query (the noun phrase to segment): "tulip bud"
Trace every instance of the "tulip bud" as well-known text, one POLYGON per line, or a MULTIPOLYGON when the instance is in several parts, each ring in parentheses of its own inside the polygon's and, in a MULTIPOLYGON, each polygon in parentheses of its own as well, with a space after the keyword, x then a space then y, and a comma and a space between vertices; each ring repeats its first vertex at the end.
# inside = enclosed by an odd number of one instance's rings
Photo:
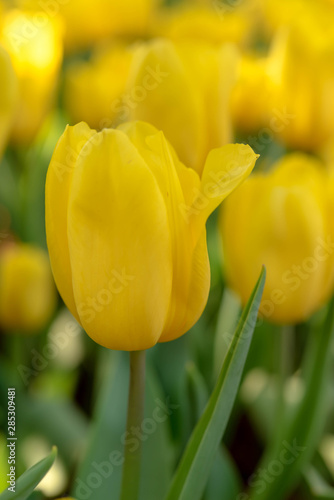
POLYGON ((70 65, 66 72, 64 93, 65 99, 65 106, 73 122, 86 121, 91 128, 100 129, 117 125, 121 121, 125 121, 129 118, 130 110, 123 99, 132 60, 132 50, 122 45, 117 45, 108 50, 102 51, 96 51, 90 61, 81 61, 70 65))
POLYGON ((18 83, 9 55, 1 45, 0 47, 0 67, 1 81, 0 104, 0 157, 1 157, 8 138, 16 110, 18 97, 18 83))
POLYGON ((58 15, 63 19, 65 27, 65 46, 68 51, 75 51, 89 48, 93 45, 112 37, 129 36, 143 36, 147 32, 152 13, 156 7, 160 0, 94 0, 93 2, 90 0, 18 0, 18 3, 24 7, 42 10, 48 17, 53 18, 58 15))
POLYGON ((71 50, 88 47, 93 44, 101 40, 115 36, 143 36, 147 30, 152 12, 158 2, 154 0, 96 0, 92 2, 89 0, 71 0, 67 2, 62 2, 61 13, 65 21, 66 29, 66 47, 71 50))
POLYGON ((250 56, 244 56, 240 63, 237 81, 232 93, 231 104, 231 110, 234 124, 238 129, 244 133, 252 133, 268 125, 270 113, 273 111, 270 108, 273 102, 275 85, 270 75, 267 58, 258 58, 250 56))
POLYGON ((331 111, 334 106, 334 39, 332 31, 332 16, 329 24, 322 22, 316 10, 313 16, 309 13, 304 18, 304 13, 278 32, 274 39, 270 58, 275 77, 279 85, 274 105, 279 110, 286 109, 291 118, 278 132, 278 136, 284 144, 291 148, 313 152, 323 147, 333 136, 334 122, 334 116, 331 111))
POLYGON ((19 102, 11 136, 12 142, 16 144, 29 144, 35 137, 49 112, 52 108, 55 95, 58 73, 62 60, 62 32, 60 24, 56 18, 47 16, 44 11, 27 11, 11 10, 5 15, 2 25, 2 41, 10 54, 19 83, 19 102))
POLYGON ((44 327, 50 319, 56 304, 56 293, 47 255, 43 250, 29 245, 21 244, 9 244, 0 251, 0 324, 3 329, 8 329, 34 333, 44 327))
POLYGON ((188 166, 201 173, 208 152, 213 148, 230 142, 232 136, 229 110, 231 93, 236 77, 237 54, 234 46, 228 45, 216 47, 203 42, 185 42, 174 44, 167 40, 156 40, 142 46, 136 53, 129 82, 129 89, 136 89, 149 81, 151 87, 146 93, 144 98, 138 100, 131 110, 131 118, 147 121, 163 131, 176 150, 181 160, 188 166))
POLYGON ((211 0, 207 6, 194 5, 193 1, 187 6, 182 3, 172 9, 168 8, 159 12, 152 27, 153 34, 156 36, 163 36, 175 41, 187 40, 209 42, 215 44, 220 44, 228 42, 234 43, 238 45, 242 45, 247 41, 251 22, 251 18, 246 16, 245 13, 237 9, 226 4, 220 0, 211 0))
POLYGON ((202 177, 182 164, 162 133, 144 122, 130 122, 113 129, 105 129, 97 133, 83 123, 67 128, 57 144, 48 170, 46 186, 46 226, 48 247, 55 280, 64 302, 92 339, 107 348, 130 351, 146 349, 160 342, 173 340, 187 332, 200 316, 206 304, 210 283, 210 273, 206 241, 205 222, 210 214, 232 190, 236 188, 249 174, 255 164, 256 156, 250 147, 243 145, 228 145, 212 151, 207 158, 202 177))
POLYGON ((228 198, 221 213, 220 226, 224 251, 224 259, 227 281, 240 296, 243 303, 247 301, 257 274, 263 263, 267 269, 267 278, 260 311, 265 318, 275 323, 295 323, 305 320, 328 300, 333 290, 334 266, 334 229, 332 221, 329 184, 330 178, 319 161, 305 155, 296 153, 284 158, 267 174, 255 174, 228 198))

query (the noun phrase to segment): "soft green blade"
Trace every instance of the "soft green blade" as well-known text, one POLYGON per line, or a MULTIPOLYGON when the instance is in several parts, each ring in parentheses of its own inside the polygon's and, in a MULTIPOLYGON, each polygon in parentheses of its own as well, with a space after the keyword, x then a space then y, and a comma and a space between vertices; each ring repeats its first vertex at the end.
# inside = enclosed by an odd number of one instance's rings
POLYGON ((0 500, 26 500, 31 494, 35 488, 45 476, 53 464, 57 454, 57 450, 56 447, 53 447, 52 451, 49 456, 48 456, 33 466, 21 475, 16 482, 15 488, 15 492, 10 491, 7 489, 2 493, 0 495, 0 500))
POLYGON ((198 500, 202 497, 215 457, 232 409, 239 386, 241 377, 251 341, 256 321, 265 282, 265 269, 263 268, 260 277, 250 298, 244 310, 226 355, 217 383, 203 414, 192 435, 175 475, 166 500, 198 500))
POLYGON ((101 373, 99 385, 100 389, 96 405, 87 448, 73 483, 71 494, 74 498, 85 498, 89 500, 105 500, 109 498, 118 499, 120 495, 125 441, 130 446, 136 446, 136 441, 142 440, 142 474, 139 500, 155 500, 161 493, 162 497, 167 490, 172 473, 173 457, 173 451, 169 436, 169 418, 171 413, 178 410, 172 408, 172 401, 165 397, 149 363, 147 367, 145 403, 145 417, 138 435, 125 436, 129 378, 129 366, 127 353, 123 353, 101 349, 100 365, 101 373))

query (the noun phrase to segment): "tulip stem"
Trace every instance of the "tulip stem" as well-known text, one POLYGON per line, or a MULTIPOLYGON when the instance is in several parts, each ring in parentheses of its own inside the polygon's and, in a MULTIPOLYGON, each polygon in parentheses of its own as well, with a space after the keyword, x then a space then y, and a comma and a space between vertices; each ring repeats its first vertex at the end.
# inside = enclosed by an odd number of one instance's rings
MULTIPOLYGON (((134 429, 140 429, 141 427, 144 415, 145 375, 145 359, 146 351, 135 351, 130 353, 130 377, 127 420, 126 436, 134 436, 134 429)), ((135 447, 132 438, 130 446, 125 443, 122 485, 121 500, 137 500, 139 495, 141 464, 141 440, 138 439, 135 447)))

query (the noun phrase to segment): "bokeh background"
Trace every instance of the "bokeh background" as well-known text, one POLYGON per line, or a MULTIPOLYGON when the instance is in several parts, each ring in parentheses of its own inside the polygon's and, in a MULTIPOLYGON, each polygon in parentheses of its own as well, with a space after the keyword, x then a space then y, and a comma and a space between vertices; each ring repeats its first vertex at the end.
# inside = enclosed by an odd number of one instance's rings
MULTIPOLYGON (((214 385, 235 324, 263 263, 267 264, 268 280, 261 318, 257 325, 237 402, 203 500, 258 498, 242 491, 261 489, 256 480, 267 485, 286 473, 258 469, 265 449, 283 441, 280 424, 300 403, 310 387, 303 371, 329 327, 325 320, 333 290, 334 148, 334 4, 333 0, 217 0, 163 2, 158 0, 1 0, 0 5, 0 369, 0 491, 6 488, 7 387, 17 387, 17 465, 18 475, 47 454, 54 443, 59 450, 57 461, 30 500, 54 498, 71 493, 76 500, 118 498, 122 468, 116 466, 111 477, 92 487, 89 476, 112 449, 123 451, 120 437, 124 431, 128 381, 127 354, 110 352, 94 343, 77 324, 56 292, 48 260, 44 220, 44 190, 47 167, 56 144, 66 125, 84 121, 97 130, 132 119, 143 119, 162 129, 185 164, 201 173, 208 150, 230 142, 248 143, 260 156, 255 171, 259 184, 238 190, 227 202, 222 214, 213 213, 207 226, 212 279, 210 297, 203 316, 187 335, 176 341, 156 346, 148 351, 146 414, 151 415, 157 405, 172 404, 168 419, 144 436, 144 454, 142 500, 162 499, 180 455, 214 385), (327 250, 327 259, 309 262, 320 239, 327 250), (297 288, 286 291, 282 275, 289 270, 297 288), (272 292, 277 289, 286 295, 286 301, 272 292)), ((326 371, 320 376, 313 394, 322 394, 313 403, 319 411, 312 413, 312 438, 308 445, 308 456, 291 490, 276 498, 305 500, 334 498, 333 349, 327 348, 326 371)), ((305 406, 305 420, 313 402, 305 406)))

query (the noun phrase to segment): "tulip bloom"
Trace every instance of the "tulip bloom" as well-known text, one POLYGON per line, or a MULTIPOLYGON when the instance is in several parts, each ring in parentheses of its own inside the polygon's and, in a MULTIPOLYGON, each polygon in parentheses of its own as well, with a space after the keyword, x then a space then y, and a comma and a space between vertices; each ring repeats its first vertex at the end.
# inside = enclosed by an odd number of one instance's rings
POLYGON ((215 47, 209 44, 196 42, 185 42, 176 44, 164 39, 144 44, 136 53, 128 85, 135 97, 136 90, 149 85, 143 99, 139 97, 131 108, 131 118, 147 121, 163 131, 184 163, 201 174, 206 156, 211 149, 230 142, 232 133, 229 112, 231 91, 236 78, 237 54, 234 47, 230 45, 215 47))
POLYGON ((222 236, 227 280, 245 304, 259 270, 264 263, 267 269, 267 278, 260 311, 265 318, 276 323, 295 323, 305 320, 328 300, 333 290, 334 248, 334 229, 332 221, 332 204, 329 190, 330 178, 319 161, 302 154, 292 154, 282 159, 268 174, 256 174, 241 186, 226 202, 221 213, 220 226, 222 236))
POLYGON ((279 130, 278 136, 288 147, 313 152, 323 147, 333 136, 334 124, 334 116, 332 112, 334 105, 334 39, 332 29, 332 16, 329 25, 323 21, 322 16, 315 11, 313 17, 310 12, 304 19, 304 13, 287 28, 280 30, 275 37, 271 54, 272 65, 279 85, 276 100, 273 104, 279 110, 287 109, 292 117, 286 125, 279 130))
MULTIPOLYGON (((66 2, 59 2, 59 11, 64 20, 66 29, 65 34, 65 40, 66 48, 71 51, 89 47, 93 44, 111 37, 122 36, 144 36, 148 28, 150 18, 157 2, 156 0, 96 0, 93 2, 90 0, 71 0, 66 2)), ((42 4, 39 0, 38 5, 42 4)))
POLYGON ((221 44, 227 42, 235 43, 241 46, 248 38, 250 27, 250 18, 238 9, 229 7, 220 0, 212 0, 209 6, 186 6, 182 5, 174 8, 167 8, 159 12, 152 27, 153 34, 156 36, 163 36, 174 41, 189 40, 196 41, 210 42, 214 44, 221 44))
POLYGON ((16 144, 29 144, 35 137, 49 112, 52 108, 56 87, 58 73, 62 60, 62 31, 58 21, 53 17, 49 17, 43 12, 11 10, 5 15, 2 26, 2 41, 10 54, 19 82, 19 103, 11 135, 12 142, 16 144))
POLYGON ((5 329, 34 333, 44 327, 51 317, 56 305, 56 292, 47 255, 43 250, 29 245, 19 244, 8 244, 0 251, 0 326, 5 329))
POLYGON ((54 277, 64 302, 92 339, 107 348, 130 351, 146 349, 158 343, 173 340, 187 332, 200 316, 206 304, 210 283, 205 224, 207 218, 228 194, 247 177, 255 164, 256 156, 248 145, 230 145, 211 151, 207 158, 202 177, 182 164, 162 133, 144 122, 130 122, 113 129, 105 129, 98 133, 83 123, 67 128, 57 144, 48 171, 46 186, 46 220, 47 240, 54 277))
POLYGON ((121 97, 125 92, 131 64, 133 56, 133 50, 122 45, 118 45, 104 51, 96 51, 90 61, 83 61, 77 62, 69 66, 66 73, 65 80, 65 106, 73 122, 76 123, 83 121, 87 122, 90 127, 100 129, 107 127, 114 126, 123 118, 124 112, 121 101, 121 97))
POLYGON ((0 108, 0 158, 2 154, 8 138, 16 110, 18 97, 18 83, 9 55, 1 45, 0 47, 0 71, 1 77, 0 108))
POLYGON ((235 127, 244 133, 250 133, 255 132, 268 125, 272 105, 275 92, 276 86, 270 74, 269 62, 267 58, 257 58, 253 56, 244 56, 240 62, 238 74, 237 82, 232 92, 231 105, 231 111, 235 127))

